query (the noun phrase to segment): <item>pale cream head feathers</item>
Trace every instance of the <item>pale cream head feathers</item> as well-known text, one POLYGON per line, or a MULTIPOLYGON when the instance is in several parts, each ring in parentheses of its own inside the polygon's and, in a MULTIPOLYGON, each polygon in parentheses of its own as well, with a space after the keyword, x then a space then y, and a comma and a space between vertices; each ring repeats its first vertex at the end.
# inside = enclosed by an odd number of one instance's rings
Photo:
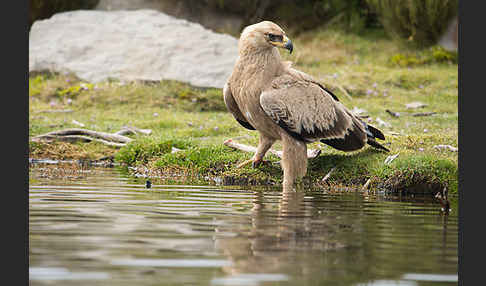
POLYGON ((288 49, 291 53, 293 49, 293 45, 290 39, 286 36, 284 31, 276 24, 270 21, 264 21, 246 27, 242 32, 240 38, 239 43, 239 47, 240 53, 250 50, 254 51, 264 49, 270 49, 274 47, 278 47, 288 49))

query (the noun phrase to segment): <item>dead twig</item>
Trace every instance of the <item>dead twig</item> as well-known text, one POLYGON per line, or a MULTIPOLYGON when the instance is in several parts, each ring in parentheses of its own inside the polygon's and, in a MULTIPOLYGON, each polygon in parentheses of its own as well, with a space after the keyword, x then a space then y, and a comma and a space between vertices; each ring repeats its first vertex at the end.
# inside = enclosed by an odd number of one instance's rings
POLYGON ((402 114, 398 112, 394 112, 388 109, 384 110, 392 116, 395 117, 400 117, 401 115, 402 114))
POLYGON ((369 185, 371 182, 371 178, 369 178, 365 183, 362 188, 362 191, 366 191, 367 190, 369 185))
POLYGON ((384 164, 389 165, 392 161, 398 157, 399 153, 396 153, 398 154, 388 156, 385 160, 384 163, 384 164))
POLYGON ((436 112, 423 112, 419 113, 414 113, 411 115, 415 117, 424 116, 430 116, 436 114, 436 112))
POLYGON ((335 169, 337 167, 335 167, 331 168, 331 170, 322 178, 321 182, 326 182, 327 180, 335 169))

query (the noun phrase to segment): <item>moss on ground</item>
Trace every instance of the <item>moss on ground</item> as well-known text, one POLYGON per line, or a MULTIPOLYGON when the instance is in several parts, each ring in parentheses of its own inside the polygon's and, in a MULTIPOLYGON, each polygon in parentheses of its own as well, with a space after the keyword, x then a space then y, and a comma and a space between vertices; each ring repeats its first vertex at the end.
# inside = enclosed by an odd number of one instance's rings
MULTIPOLYGON (((434 148, 435 144, 458 147, 458 82, 458 66, 453 54, 433 54, 440 49, 418 50, 398 45, 378 31, 369 31, 360 36, 331 30, 315 30, 292 39, 295 44, 295 52, 291 55, 282 53, 283 58, 294 62, 294 66, 314 76, 331 89, 347 107, 364 109, 364 120, 384 131, 390 153, 384 153, 369 147, 359 151, 344 153, 318 143, 309 144, 309 148, 322 149, 321 155, 309 162, 308 174, 303 180, 308 186, 326 187, 330 185, 363 185, 369 178, 373 189, 432 193, 446 187, 453 193, 457 192, 457 152, 434 148), (403 63, 395 55, 408 55, 403 58, 430 59, 411 64, 403 63), (425 106, 418 109, 406 109, 406 103, 421 101, 425 106), (384 163, 387 156, 399 154, 389 165, 384 163), (413 113, 435 112, 430 116, 413 116, 413 113), (321 179, 333 168, 335 169, 324 184, 321 179), (385 110, 401 113, 401 117, 394 117, 385 110)), ((110 147, 97 142, 85 143, 54 142, 50 143, 29 142, 29 157, 34 158, 71 159, 97 159, 111 155, 119 163, 131 166, 130 170, 171 180, 194 180, 227 184, 280 184, 282 172, 276 156, 268 154, 266 158, 270 163, 257 169, 249 167, 239 169, 235 166, 253 155, 232 149, 221 144, 227 139, 232 138, 241 143, 256 146, 258 141, 257 133, 242 128, 225 109, 221 90, 196 88, 174 81, 122 83, 114 80, 91 85, 70 75, 56 74, 32 74, 29 78, 29 137, 64 128, 79 127, 76 122, 84 123, 84 128, 104 132, 115 132, 126 126, 153 130, 149 136, 129 135, 135 140, 123 148, 110 147), (174 153, 174 148, 183 150, 174 153)), ((281 146, 278 141, 273 148, 278 150, 281 146)))

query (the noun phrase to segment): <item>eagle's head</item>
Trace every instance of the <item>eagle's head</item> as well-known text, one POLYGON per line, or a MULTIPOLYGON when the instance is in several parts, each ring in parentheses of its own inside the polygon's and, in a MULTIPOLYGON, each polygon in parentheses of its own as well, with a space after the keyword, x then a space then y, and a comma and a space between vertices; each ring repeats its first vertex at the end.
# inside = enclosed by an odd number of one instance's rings
POLYGON ((270 21, 264 21, 248 26, 243 30, 240 37, 239 46, 240 51, 247 48, 258 49, 269 49, 275 47, 283 48, 287 49, 292 53, 293 49, 293 45, 291 40, 286 36, 284 31, 276 24, 270 21))

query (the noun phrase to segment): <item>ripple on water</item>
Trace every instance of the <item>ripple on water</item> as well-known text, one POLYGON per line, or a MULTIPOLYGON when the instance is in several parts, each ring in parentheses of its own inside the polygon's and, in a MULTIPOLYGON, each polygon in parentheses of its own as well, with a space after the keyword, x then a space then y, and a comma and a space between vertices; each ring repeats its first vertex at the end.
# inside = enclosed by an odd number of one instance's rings
POLYGON ((173 285, 418 285, 425 282, 446 285, 457 285, 457 244, 458 240, 457 211, 448 216, 441 215, 439 203, 429 199, 379 196, 365 198, 360 192, 330 193, 313 190, 283 193, 278 189, 264 190, 185 185, 163 185, 153 181, 150 189, 145 188, 145 181, 127 177, 116 169, 97 168, 76 179, 35 177, 35 167, 31 167, 32 180, 29 187, 29 277, 33 284, 43 282, 55 285, 89 285, 106 285, 108 278, 110 285, 152 285, 158 281, 173 285))

